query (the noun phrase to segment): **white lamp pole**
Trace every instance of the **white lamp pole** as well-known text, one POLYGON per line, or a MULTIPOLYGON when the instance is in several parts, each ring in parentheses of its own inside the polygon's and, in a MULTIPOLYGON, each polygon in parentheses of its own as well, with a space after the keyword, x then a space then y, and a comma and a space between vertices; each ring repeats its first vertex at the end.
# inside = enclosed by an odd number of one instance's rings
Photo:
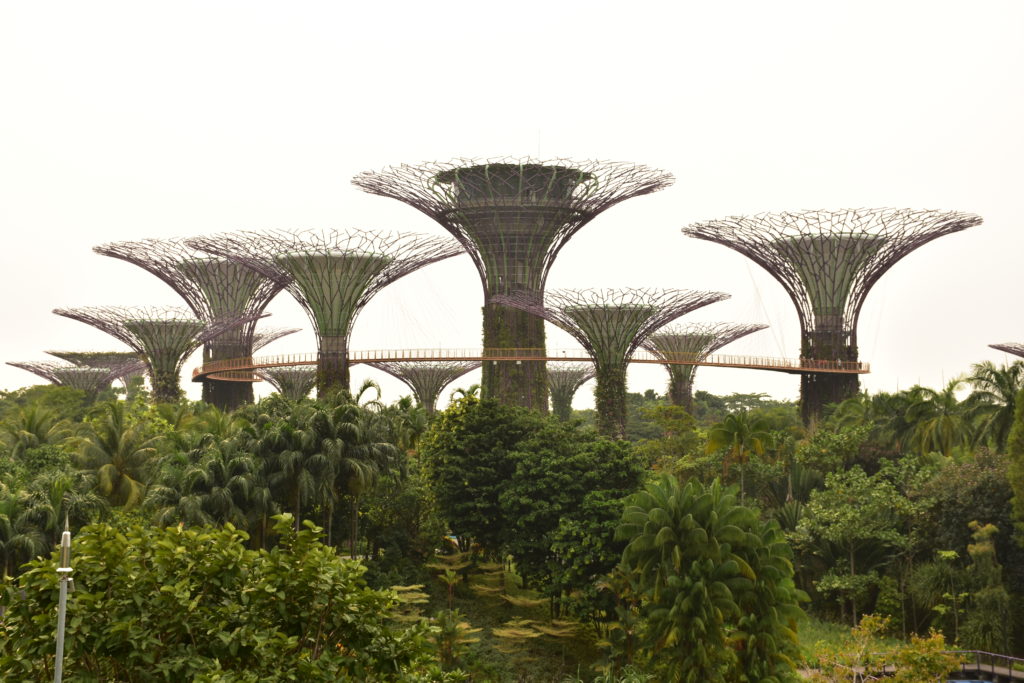
POLYGON ((63 671, 63 657, 65 634, 66 606, 69 582, 73 591, 73 581, 71 577, 72 569, 70 565, 71 545, 71 536, 66 517, 65 522, 65 529, 62 534, 61 540, 59 565, 57 571, 59 578, 59 598, 55 666, 54 683, 61 683, 63 671))

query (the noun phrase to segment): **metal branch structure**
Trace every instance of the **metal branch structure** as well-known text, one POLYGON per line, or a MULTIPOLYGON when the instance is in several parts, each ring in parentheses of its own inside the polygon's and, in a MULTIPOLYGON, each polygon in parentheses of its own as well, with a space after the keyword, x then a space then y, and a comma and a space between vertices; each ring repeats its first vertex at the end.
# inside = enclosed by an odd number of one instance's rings
POLYGON ((547 367, 548 382, 551 400, 552 413, 559 419, 565 421, 570 419, 572 412, 572 401, 577 390, 585 383, 596 376, 596 372, 593 364, 589 363, 550 363, 547 367))
POLYGON ((425 265, 463 253, 460 245, 451 239, 411 233, 397 234, 378 231, 347 229, 349 230, 244 232, 188 240, 192 247, 236 261, 285 287, 307 312, 318 337, 318 394, 322 396, 329 390, 349 388, 348 341, 355 319, 363 307, 385 286, 425 265))
POLYGON ((254 331, 251 351, 255 352, 260 350, 277 340, 285 336, 301 331, 301 328, 264 328, 254 331))
POLYGON ((186 309, 174 307, 128 307, 111 306, 67 309, 55 309, 53 313, 91 325, 115 337, 144 357, 152 389, 154 402, 175 402, 181 397, 180 376, 182 367, 189 355, 202 345, 221 334, 252 322, 262 316, 258 314, 237 315, 208 322, 196 318, 186 309))
POLYGON ((33 373, 46 379, 56 385, 65 386, 84 391, 91 401, 102 391, 110 388, 112 380, 119 376, 120 368, 108 368, 88 367, 62 363, 54 361, 36 361, 34 362, 8 362, 7 364, 33 373))
POLYGON ((306 398, 316 385, 317 371, 316 366, 306 365, 304 366, 263 368, 258 371, 259 375, 273 386, 282 397, 295 401, 306 398))
MULTIPOLYGON (((216 257, 192 247, 183 239, 149 239, 111 243, 93 247, 96 253, 120 259, 141 267, 162 280, 181 296, 198 319, 207 323, 234 316, 260 315, 270 301, 282 289, 282 284, 232 260, 216 257)), ((218 336, 204 344, 204 362, 252 356, 256 317, 218 336)), ((245 382, 220 382, 204 379, 202 399, 222 409, 233 409, 253 399, 252 384, 245 382)))
MULTIPOLYGON (((636 164, 596 161, 577 162, 566 159, 544 161, 527 158, 496 158, 492 159, 457 159, 449 162, 399 166, 359 174, 351 181, 366 192, 396 199, 418 209, 448 230, 464 246, 476 265, 484 288, 483 346, 488 349, 515 348, 545 349, 543 321, 496 301, 495 297, 528 292, 540 306, 548 273, 559 251, 576 232, 604 211, 629 198, 659 191, 674 182, 671 174, 636 164)), ((482 396, 547 412, 548 397, 544 363, 491 362, 483 366, 482 396)))
POLYGON ((1005 343, 991 344, 988 347, 1021 357, 1024 357, 1024 343, 1010 342, 1005 343))
MULTIPOLYGON (((747 256, 771 273, 784 287, 797 308, 801 326, 801 357, 819 360, 858 361, 857 325, 862 305, 870 289, 885 272, 906 255, 934 239, 982 223, 980 216, 959 212, 882 208, 772 213, 732 217, 693 224, 682 229, 686 235, 722 244, 747 256)), ((856 375, 803 375, 801 379, 801 409, 805 423, 814 424, 825 406, 856 394, 860 386, 856 375)))
POLYGON ((47 354, 68 362, 76 366, 85 368, 118 369, 117 377, 127 388, 133 378, 143 376, 146 368, 145 361, 136 351, 46 351, 47 354))
POLYGON ((431 363, 409 362, 372 362, 367 365, 385 372, 402 381, 412 390, 419 405, 423 407, 427 415, 431 416, 435 413, 437 398, 446 386, 463 375, 480 367, 482 363, 478 361, 444 361, 431 363))
POLYGON ((597 384, 595 395, 598 432, 620 438, 624 436, 626 424, 626 371, 628 361, 636 350, 654 331, 678 317, 706 305, 729 298, 726 293, 687 290, 644 289, 568 289, 546 292, 543 303, 538 303, 533 292, 495 296, 498 302, 536 315, 558 326, 570 334, 583 346, 594 361, 597 384))
MULTIPOLYGON (((709 322, 699 322, 668 326, 651 335, 641 346, 666 361, 679 360, 702 361, 722 347, 746 335, 767 328, 765 324, 709 322)), ((682 406, 689 412, 693 412, 693 382, 697 366, 665 363, 670 376, 668 395, 673 405, 682 406)))

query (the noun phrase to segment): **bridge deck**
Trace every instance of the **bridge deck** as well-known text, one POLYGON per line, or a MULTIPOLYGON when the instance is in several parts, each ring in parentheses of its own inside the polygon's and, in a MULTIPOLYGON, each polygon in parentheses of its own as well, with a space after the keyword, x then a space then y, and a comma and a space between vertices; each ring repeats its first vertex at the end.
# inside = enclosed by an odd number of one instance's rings
MULTIPOLYGON (((349 364, 377 362, 423 362, 452 360, 467 361, 511 361, 520 362, 543 361, 563 361, 590 362, 591 358, 583 349, 567 349, 549 350, 532 348, 514 349, 478 349, 393 349, 354 351, 349 354, 349 364)), ((712 355, 702 358, 699 354, 685 353, 660 356, 639 348, 629 362, 636 363, 743 368, 765 370, 797 374, 808 373, 864 374, 870 372, 870 364, 861 362, 732 355, 712 355)), ((193 370, 193 381, 200 381, 207 378, 228 381, 258 381, 251 372, 261 368, 317 365, 317 353, 307 353, 241 358, 210 362, 193 370)))

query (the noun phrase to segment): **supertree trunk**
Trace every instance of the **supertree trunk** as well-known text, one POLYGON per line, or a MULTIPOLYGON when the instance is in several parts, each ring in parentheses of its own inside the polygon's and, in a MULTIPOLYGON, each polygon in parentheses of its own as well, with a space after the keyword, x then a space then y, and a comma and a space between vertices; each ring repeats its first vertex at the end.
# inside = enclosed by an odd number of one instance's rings
POLYGON ((180 384, 180 378, 177 372, 160 369, 151 369, 150 378, 152 393, 152 399, 154 403, 175 403, 179 401, 183 394, 180 384))
POLYGON ((598 367, 596 375, 596 381, 597 385, 595 389, 596 426, 598 433, 612 438, 621 439, 625 437, 627 421, 626 384, 626 366, 612 366, 610 367, 598 367))
MULTIPOLYGON (((838 403, 859 393, 860 389, 858 374, 820 373, 801 373, 801 397, 800 402, 801 414, 804 424, 813 429, 818 423, 823 415, 825 407, 831 404, 838 403)), ((851 362, 851 366, 858 361, 857 345, 844 343, 843 334, 832 332, 830 333, 810 333, 803 336, 802 357, 811 359, 824 358, 851 362)))
MULTIPOLYGON (((529 408, 544 413, 548 411, 546 367, 544 361, 485 361, 482 368, 481 394, 483 398, 491 398, 503 403, 529 408)), ((522 348, 542 351, 545 347, 544 320, 530 313, 495 303, 483 306, 483 345, 485 350, 522 348)))
POLYGON ((693 377, 692 366, 673 366, 670 370, 670 379, 668 387, 668 397, 672 405, 683 407, 688 413, 692 414, 694 409, 693 392, 693 377))
POLYGON ((318 398, 325 398, 329 393, 350 390, 350 379, 348 357, 347 336, 321 337, 318 353, 318 365, 316 389, 318 398))
MULTIPOLYGON (((207 378, 202 381, 202 400, 222 411, 234 411, 246 403, 252 403, 254 399, 254 392, 252 382, 213 380, 207 378)), ((206 344, 203 349, 203 359, 205 364, 218 361, 252 357, 242 343, 228 345, 224 344, 206 344)))

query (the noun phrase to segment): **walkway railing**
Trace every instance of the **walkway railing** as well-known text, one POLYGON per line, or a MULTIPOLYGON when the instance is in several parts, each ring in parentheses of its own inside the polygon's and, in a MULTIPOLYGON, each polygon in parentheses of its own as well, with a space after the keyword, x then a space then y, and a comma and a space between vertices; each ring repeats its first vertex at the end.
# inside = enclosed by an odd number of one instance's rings
MULTIPOLYGON (((508 348, 490 349, 435 349, 388 349, 352 351, 349 355, 349 364, 398 361, 421 362, 452 360, 529 362, 534 361, 564 361, 589 362, 591 358, 584 349, 508 348)), ((697 353, 676 353, 663 356, 639 348, 629 361, 635 363, 707 366, 758 369, 794 373, 822 373, 863 374, 871 371, 868 363, 832 360, 802 359, 740 355, 711 355, 703 358, 697 353)), ((309 365, 317 365, 317 353, 305 353, 232 359, 210 362, 193 370, 193 381, 206 378, 233 381, 254 381, 252 371, 262 368, 309 365)))
POLYGON ((962 657, 962 661, 959 672, 968 675, 988 674, 988 680, 1016 681, 1024 681, 1024 659, 977 650, 959 650, 948 652, 962 657))

